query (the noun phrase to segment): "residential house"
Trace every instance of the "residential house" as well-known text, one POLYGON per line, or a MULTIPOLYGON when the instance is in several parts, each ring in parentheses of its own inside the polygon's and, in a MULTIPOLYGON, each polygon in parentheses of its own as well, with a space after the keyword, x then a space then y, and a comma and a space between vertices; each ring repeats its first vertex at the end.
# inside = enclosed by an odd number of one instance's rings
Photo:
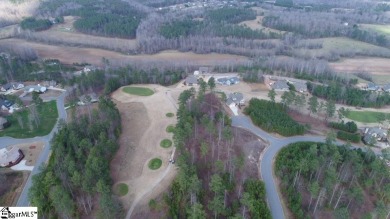
POLYGON ((14 82, 13 84, 12 82, 12 87, 14 90, 18 90, 24 88, 24 84, 21 82, 14 82))
POLYGON ((379 127, 369 127, 371 128, 366 128, 364 132, 363 141, 367 144, 372 144, 380 147, 384 147, 388 146, 388 134, 386 129, 383 129, 379 127))
POLYGON ((390 84, 386 84, 388 85, 384 85, 382 89, 383 89, 384 92, 390 92, 390 84))
POLYGON ((284 80, 277 80, 279 81, 275 81, 274 83, 271 83, 271 88, 275 90, 276 91, 289 91, 289 87, 286 81, 284 80))
POLYGON ((219 78, 215 81, 219 84, 224 85, 231 85, 238 84, 240 81, 238 77, 225 77, 223 78, 219 78))
POLYGON ((197 77, 199 76, 200 72, 198 71, 194 71, 193 75, 197 77))
POLYGON ((2 130, 9 126, 9 123, 7 119, 3 117, 0 117, 0 130, 2 130))
POLYGON ((199 71, 201 74, 205 74, 210 73, 210 68, 208 67, 201 67, 200 66, 199 71))
POLYGON ((238 106, 243 105, 245 102, 244 98, 242 93, 236 92, 229 94, 227 100, 226 99, 226 104, 229 106, 233 105, 238 106))
POLYGON ((190 86, 196 85, 198 84, 198 80, 197 77, 193 76, 194 75, 191 75, 187 76, 187 77, 184 82, 185 85, 190 86))
POLYGON ((53 80, 49 80, 51 81, 44 81, 42 84, 43 86, 48 87, 55 87, 57 84, 57 82, 53 80))
POLYGON ((37 85, 33 85, 28 87, 28 92, 32 93, 31 92, 43 93, 47 91, 47 88, 39 84, 37 85))
POLYGON ((24 154, 23 153, 18 147, 12 147, 9 149, 5 148, 0 150, 0 167, 9 167, 13 166, 17 164, 24 158, 24 154))
POLYGON ((0 97, 0 108, 3 110, 9 110, 14 103, 12 101, 5 99, 1 99, 0 97))
POLYGON ((296 91, 303 93, 308 91, 307 89, 307 85, 306 83, 298 82, 295 82, 291 83, 295 88, 296 91))
POLYGON ((13 86, 9 83, 8 83, 4 85, 1 85, 0 90, 0 91, 5 92, 11 89, 12 87, 13 86))
POLYGON ((367 84, 367 90, 372 91, 377 91, 381 88, 379 86, 371 82, 367 84))
POLYGON ((96 94, 94 93, 89 93, 91 94, 86 94, 79 97, 79 102, 76 104, 81 105, 89 105, 87 104, 98 102, 98 98, 96 94))

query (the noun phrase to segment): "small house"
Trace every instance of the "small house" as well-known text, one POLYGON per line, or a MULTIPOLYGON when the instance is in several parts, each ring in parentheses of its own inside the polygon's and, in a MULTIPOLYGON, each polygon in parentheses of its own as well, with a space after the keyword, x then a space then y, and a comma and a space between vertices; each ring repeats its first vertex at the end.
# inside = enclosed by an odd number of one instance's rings
POLYGON ((289 87, 286 81, 284 80, 279 80, 271 84, 271 88, 275 90, 276 91, 289 91, 289 87))
POLYGON ((186 84, 184 85, 191 86, 196 85, 198 84, 198 80, 197 77, 193 76, 194 75, 191 75, 187 76, 187 77, 184 82, 186 84))
POLYGON ((15 165, 19 163, 24 157, 24 155, 22 151, 17 147, 13 147, 9 149, 5 148, 0 150, 0 167, 10 167, 15 165))
POLYGON ((12 87, 13 86, 9 83, 8 83, 4 85, 3 84, 0 88, 0 91, 5 92, 11 89, 12 87))
POLYGON ((14 90, 18 90, 24 88, 24 84, 20 82, 14 82, 13 84, 12 82, 12 87, 14 90))

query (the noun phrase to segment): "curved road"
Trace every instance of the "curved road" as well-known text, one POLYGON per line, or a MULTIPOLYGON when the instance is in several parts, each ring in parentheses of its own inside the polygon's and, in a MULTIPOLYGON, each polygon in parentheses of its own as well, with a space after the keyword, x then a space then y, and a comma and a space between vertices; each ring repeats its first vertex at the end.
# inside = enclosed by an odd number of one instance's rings
POLYGON ((64 101, 66 93, 67 92, 63 92, 57 99, 58 118, 57 122, 52 130, 48 135, 44 136, 31 138, 21 139, 17 139, 9 137, 0 137, 0 149, 8 147, 8 146, 16 144, 29 143, 40 141, 44 142, 44 147, 36 162, 36 163, 30 175, 29 176, 16 205, 17 207, 24 206, 29 206, 28 194, 28 190, 29 190, 32 184, 31 180, 33 175, 39 173, 39 168, 42 164, 46 162, 49 156, 50 150, 50 142, 53 136, 57 132, 60 119, 66 120, 67 116, 66 111, 64 107, 64 101))
MULTIPOLYGON (((326 137, 322 136, 296 136, 292 137, 280 138, 275 137, 255 126, 249 118, 245 116, 232 116, 232 126, 238 127, 246 129, 263 139, 269 142, 269 146, 264 153, 260 164, 262 180, 263 180, 265 184, 266 192, 267 199, 273 219, 284 219, 285 217, 282 206, 280 197, 276 187, 277 185, 274 178, 273 173, 273 161, 275 157, 279 150, 288 145, 292 143, 303 141, 325 142, 326 137)), ((338 142, 337 141, 338 146, 346 143, 338 142)))

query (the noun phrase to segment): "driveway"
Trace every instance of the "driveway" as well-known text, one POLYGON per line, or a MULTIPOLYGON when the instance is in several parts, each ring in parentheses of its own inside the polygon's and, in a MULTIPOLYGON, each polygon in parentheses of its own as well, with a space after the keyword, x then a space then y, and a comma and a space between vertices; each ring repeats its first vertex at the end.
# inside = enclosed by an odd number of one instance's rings
POLYGON ((50 151, 50 142, 54 134, 57 132, 58 128, 59 120, 66 120, 67 116, 66 111, 64 107, 64 101, 66 93, 67 92, 63 92, 57 99, 57 106, 59 118, 57 122, 52 130, 48 135, 44 136, 24 139, 17 139, 9 137, 0 137, 0 148, 4 148, 13 145, 17 144, 30 143, 40 141, 44 142, 45 144, 43 149, 37 160, 35 165, 29 176, 16 205, 17 207, 25 206, 29 206, 28 192, 32 184, 31 180, 33 175, 39 173, 39 167, 48 160, 49 155, 50 151))
MULTIPOLYGON (((286 137, 280 138, 273 136, 254 125, 249 117, 243 116, 233 116, 232 119, 232 126, 238 127, 246 129, 252 132, 252 133, 269 142, 269 146, 266 150, 263 156, 260 164, 261 172, 261 177, 265 184, 267 200, 269 205, 272 216, 272 218, 277 219, 284 219, 285 217, 282 206, 280 197, 277 191, 277 187, 273 173, 273 162, 276 155, 282 148, 292 143, 303 141, 325 142, 326 137, 322 136, 300 136, 286 137)), ((336 145, 342 145, 346 143, 337 141, 336 145)), ((359 147, 353 146, 354 149, 359 147)))

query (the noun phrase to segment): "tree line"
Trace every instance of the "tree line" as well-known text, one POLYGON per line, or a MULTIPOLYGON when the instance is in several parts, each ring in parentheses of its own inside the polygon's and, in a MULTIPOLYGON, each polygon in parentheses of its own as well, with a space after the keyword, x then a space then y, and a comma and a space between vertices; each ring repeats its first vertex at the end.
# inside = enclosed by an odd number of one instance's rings
POLYGON ((328 135, 326 143, 304 142, 300 142, 292 144, 284 148, 278 153, 275 164, 275 173, 281 180, 281 190, 289 208, 296 218, 317 217, 322 212, 332 212, 335 218, 354 218, 358 217, 367 218, 371 218, 375 214, 380 218, 386 218, 390 211, 388 207, 390 200, 390 181, 388 168, 384 162, 375 155, 372 151, 368 150, 364 152, 360 149, 351 149, 347 145, 338 147, 334 143, 334 135, 328 135))
POLYGON ((99 99, 99 107, 88 116, 84 115, 79 117, 73 116, 72 121, 66 124, 61 122, 59 131, 53 138, 51 144, 52 154, 46 167, 41 167, 41 172, 33 176, 31 189, 29 191, 29 198, 33 206, 37 206, 40 210, 41 217, 49 217, 76 218, 89 215, 93 212, 97 212, 96 218, 105 218, 112 217, 119 218, 123 216, 122 208, 118 200, 113 195, 111 190, 112 182, 110 176, 109 163, 118 148, 117 139, 121 133, 120 116, 119 112, 112 101, 105 97, 99 99))

